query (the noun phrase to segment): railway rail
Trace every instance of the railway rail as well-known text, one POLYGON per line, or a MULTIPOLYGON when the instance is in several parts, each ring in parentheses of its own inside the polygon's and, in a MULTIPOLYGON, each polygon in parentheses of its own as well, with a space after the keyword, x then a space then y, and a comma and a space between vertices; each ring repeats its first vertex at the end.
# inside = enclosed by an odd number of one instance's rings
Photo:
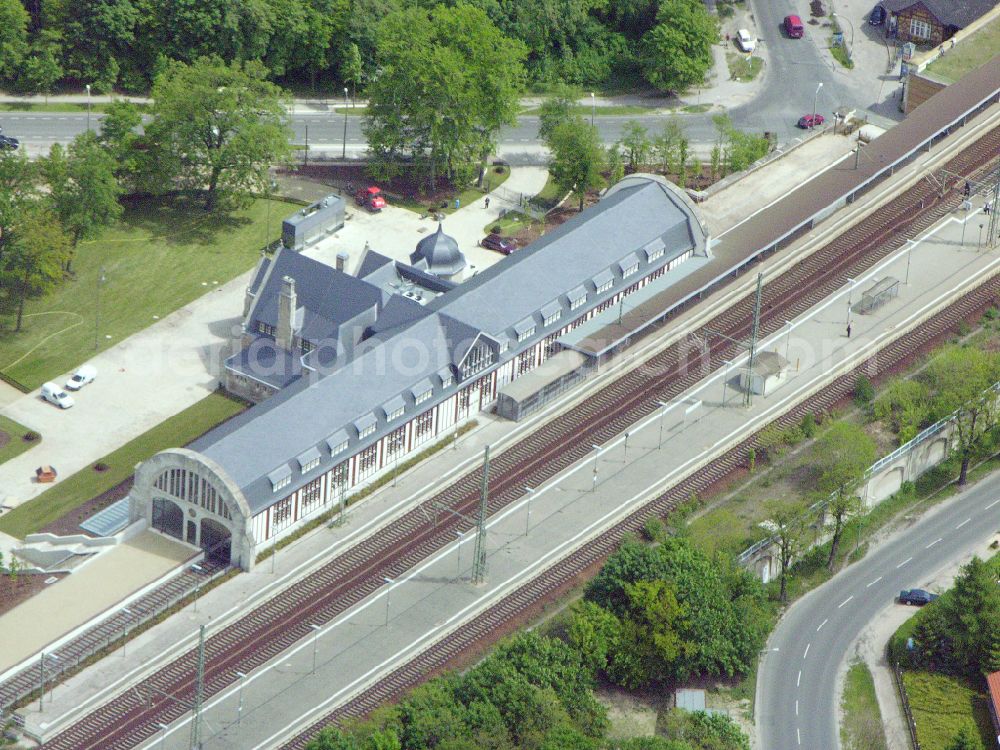
MULTIPOLYGON (((459 515, 450 514, 430 523, 424 510, 443 505, 467 517, 477 504, 481 470, 470 472, 397 520, 212 636, 206 642, 205 697, 214 695, 234 682, 237 671, 248 673, 312 633, 311 624, 327 622, 380 589, 386 576, 393 579, 455 539, 455 531, 470 527, 459 515)), ((724 339, 707 337, 708 328, 737 340, 748 335, 752 319, 752 299, 746 298, 722 312, 696 333, 704 344, 692 349, 674 344, 596 392, 585 401, 540 428, 496 457, 491 465, 489 510, 491 514, 521 497, 523 485, 537 486, 591 452, 591 444, 605 442, 657 408, 657 401, 677 396, 735 353, 734 345, 724 339)), ((953 189, 943 192, 926 177, 893 201, 763 286, 762 333, 772 332, 844 284, 842 278, 855 276, 903 244, 905 234, 917 234, 960 204, 960 197, 953 189)), ((194 691, 196 654, 191 650, 44 744, 43 748, 108 750, 135 746, 187 712, 187 706, 194 691)), ((996 154, 1000 145, 1000 130, 993 129, 950 161, 947 170, 964 178, 976 176, 996 154)), ((404 683, 423 669, 418 663, 404 683)))

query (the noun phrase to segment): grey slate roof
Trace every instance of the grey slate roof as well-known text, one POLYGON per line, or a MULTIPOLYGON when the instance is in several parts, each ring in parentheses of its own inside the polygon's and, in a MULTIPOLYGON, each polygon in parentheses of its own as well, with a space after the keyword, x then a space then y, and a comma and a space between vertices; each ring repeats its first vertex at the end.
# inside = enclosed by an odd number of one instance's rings
POLYGON ((427 271, 432 274, 446 276, 456 274, 463 270, 467 264, 466 258, 461 252, 456 240, 443 232, 443 225, 439 223, 437 231, 419 241, 414 252, 410 256, 411 264, 416 265, 422 261, 426 264, 427 271))
MULTIPOLYGON (((191 447, 219 464, 244 493, 253 513, 261 511, 308 480, 295 476, 290 487, 274 493, 267 475, 318 445, 322 472, 377 441, 400 422, 386 423, 382 408, 402 402, 408 412, 426 384, 432 383, 434 394, 420 412, 447 398, 463 385, 455 369, 478 340, 493 348, 517 326, 526 331, 535 325, 543 308, 553 311, 597 276, 616 277, 610 269, 623 258, 662 236, 668 249, 650 270, 695 247, 694 231, 688 224, 689 217, 655 180, 633 180, 607 195, 598 205, 577 216, 543 238, 421 307, 395 295, 387 301, 368 338, 323 376, 309 373, 262 403, 198 439, 191 447), (350 443, 347 453, 331 457, 329 452, 342 443, 344 435, 350 443), (357 431, 376 425, 373 435, 359 440, 357 431)), ((511 358, 545 335, 540 329, 530 339, 512 346, 493 366, 511 358)), ((386 263, 370 251, 361 265, 371 264, 368 276, 383 274, 386 263)), ((587 299, 591 307, 613 294, 613 290, 587 299)))
POLYGON ((891 13, 896 14, 918 4, 923 5, 942 25, 963 28, 993 8, 996 4, 996 0, 883 0, 880 4, 891 13))

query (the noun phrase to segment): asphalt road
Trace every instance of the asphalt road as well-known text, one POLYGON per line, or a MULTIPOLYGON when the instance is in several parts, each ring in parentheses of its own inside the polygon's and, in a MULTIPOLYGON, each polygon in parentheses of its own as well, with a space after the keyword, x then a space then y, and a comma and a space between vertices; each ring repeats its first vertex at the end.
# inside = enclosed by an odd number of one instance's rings
POLYGON ((772 635, 758 673, 757 724, 761 746, 767 750, 834 750, 838 747, 837 672, 844 658, 867 624, 891 607, 901 607, 893 601, 903 588, 927 588, 934 575, 984 544, 1000 529, 1000 472, 948 501, 810 594, 791 606, 772 635))
MULTIPOLYGON (((755 3, 754 14, 761 53, 767 60, 762 88, 753 100, 727 110, 736 127, 756 132, 772 131, 783 144, 801 133, 794 126, 801 115, 812 111, 818 83, 824 83, 816 100, 818 111, 828 114, 841 107, 864 107, 871 95, 856 84, 852 90, 850 79, 825 50, 825 30, 807 25, 805 39, 789 40, 781 29, 784 15, 803 12, 793 0, 774 0, 755 3)), ((291 122, 296 141, 337 154, 338 147, 355 156, 366 149, 361 118, 333 113, 292 112, 291 122)), ((88 127, 99 128, 99 114, 11 112, 0 115, 6 133, 18 137, 27 145, 48 148, 54 142, 67 142, 88 127)), ((603 141, 609 144, 620 139, 625 123, 636 120, 653 132, 658 131, 670 116, 677 116, 681 120, 691 141, 696 144, 709 144, 717 139, 711 113, 681 113, 675 115, 657 114, 634 116, 597 116, 595 122, 603 141)), ((547 157, 538 141, 538 117, 529 115, 520 117, 517 125, 501 130, 497 152, 516 163, 540 163, 547 157)))

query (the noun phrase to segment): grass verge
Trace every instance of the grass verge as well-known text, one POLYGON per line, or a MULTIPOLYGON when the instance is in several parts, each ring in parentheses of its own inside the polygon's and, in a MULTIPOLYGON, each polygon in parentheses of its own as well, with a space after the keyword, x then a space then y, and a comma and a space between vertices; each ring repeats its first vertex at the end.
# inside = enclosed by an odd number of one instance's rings
POLYGON ((7 461, 37 445, 42 441, 37 437, 33 440, 24 440, 26 434, 38 435, 26 427, 7 417, 0 416, 0 432, 5 433, 9 436, 9 441, 0 450, 0 463, 7 461))
POLYGON ((984 748, 996 741, 992 734, 992 725, 989 717, 987 699, 983 691, 974 688, 960 678, 920 671, 904 671, 903 681, 914 718, 921 750, 946 750, 962 727, 970 724, 982 738, 984 748))
POLYGON ((763 60, 758 57, 750 55, 743 55, 727 51, 726 56, 727 65, 729 69, 731 79, 742 82, 748 82, 753 80, 763 69, 763 60))
MULTIPOLYGON (((394 476, 403 473, 424 460, 449 446, 456 437, 448 437, 443 439, 398 465, 393 472, 379 478, 359 491, 346 497, 345 505, 350 506, 370 495, 393 480, 394 476)), ((339 514, 339 506, 325 512, 303 525, 293 533, 283 538, 267 549, 258 554, 255 561, 259 563, 271 557, 279 550, 291 544, 320 526, 332 521, 335 516, 339 514)), ((457 435, 459 437, 474 429, 479 425, 474 419, 458 428, 457 435)))
MULTIPOLYGON (((39 102, 28 100, 0 103, 0 112, 38 112, 86 114, 88 107, 86 103, 62 102, 39 102)), ((89 110, 93 114, 102 114, 107 111, 108 105, 104 103, 92 103, 89 110)), ((149 107, 144 103, 136 103, 140 111, 146 111, 149 107)))
POLYGON ((48 295, 28 301, 22 332, 0 331, 0 371, 30 389, 80 364, 99 350, 112 346, 220 285, 253 267, 266 240, 265 229, 269 218, 272 239, 278 236, 281 219, 294 209, 281 200, 256 200, 250 207, 227 216, 205 213, 197 203, 178 198, 166 200, 147 200, 127 209, 120 224, 103 232, 97 240, 79 244, 71 276, 48 295))
MULTIPOLYGON (((643 115, 654 114, 659 111, 657 108, 634 105, 609 105, 595 106, 581 104, 571 107, 571 113, 585 117, 643 115)), ((531 107, 522 110, 521 115, 537 115, 541 112, 541 107, 531 107)))
POLYGON ((687 113, 696 114, 707 112, 712 108, 712 104, 702 103, 704 104, 687 105, 680 108, 680 111, 687 113))
POLYGON ((110 468, 105 471, 99 472, 86 468, 68 477, 29 501, 0 517, 0 531, 22 538, 28 534, 34 533, 91 499, 111 489, 132 475, 135 465, 163 449, 185 445, 215 426, 245 409, 244 404, 218 392, 210 395, 151 429, 99 460, 110 468))
POLYGON ((515 235, 523 229, 540 224, 540 222, 523 213, 515 211, 509 211, 502 218, 492 221, 485 225, 484 230, 484 234, 490 233, 495 227, 499 227, 499 233, 504 236, 510 236, 515 235))
POLYGON ((866 664, 859 662, 852 665, 847 672, 841 706, 842 711, 840 735, 843 750, 887 750, 886 740, 872 676, 866 664))
POLYGON ((341 106, 334 108, 334 113, 342 115, 346 114, 350 116, 367 116, 367 106, 357 106, 353 107, 349 106, 345 107, 341 106))

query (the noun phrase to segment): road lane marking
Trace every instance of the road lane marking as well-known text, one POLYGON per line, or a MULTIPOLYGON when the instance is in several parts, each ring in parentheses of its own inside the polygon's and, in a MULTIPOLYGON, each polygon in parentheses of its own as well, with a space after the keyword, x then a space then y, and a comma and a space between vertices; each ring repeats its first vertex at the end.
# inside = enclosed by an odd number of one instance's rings
POLYGON ((806 647, 803 654, 803 659, 806 659, 810 648, 812 643, 808 643, 806 647))
POLYGON ((971 519, 966 519, 955 527, 957 529, 956 530, 961 528, 965 525, 970 522, 971 519))
POLYGON ((800 671, 799 669, 796 683, 796 687, 799 687, 800 685, 802 673, 801 669, 800 671))
POLYGON ((828 621, 828 619, 826 619, 816 628, 817 632, 819 632, 822 628, 828 621))
POLYGON ((999 503, 1000 503, 1000 499, 996 500, 985 508, 986 510, 990 509, 999 503))
POLYGON ((883 577, 879 575, 879 577, 872 581, 866 585, 866 589, 877 583, 881 581, 883 577))
POLYGON ((797 699, 795 702, 795 715, 798 716, 799 714, 799 702, 797 699))
POLYGON ((910 557, 905 560, 897 565, 896 568, 898 569, 905 565, 913 559, 914 558, 910 557))
POLYGON ((801 744, 801 740, 800 731, 798 727, 796 730, 797 738, 797 742, 800 746, 801 744))
POLYGON ((845 600, 840 604, 839 603, 838 608, 841 608, 851 601, 853 599, 853 595, 851 595, 845 600))
POLYGON ((938 538, 930 543, 924 549, 928 549, 932 547, 936 544, 942 541, 942 538, 938 538))

